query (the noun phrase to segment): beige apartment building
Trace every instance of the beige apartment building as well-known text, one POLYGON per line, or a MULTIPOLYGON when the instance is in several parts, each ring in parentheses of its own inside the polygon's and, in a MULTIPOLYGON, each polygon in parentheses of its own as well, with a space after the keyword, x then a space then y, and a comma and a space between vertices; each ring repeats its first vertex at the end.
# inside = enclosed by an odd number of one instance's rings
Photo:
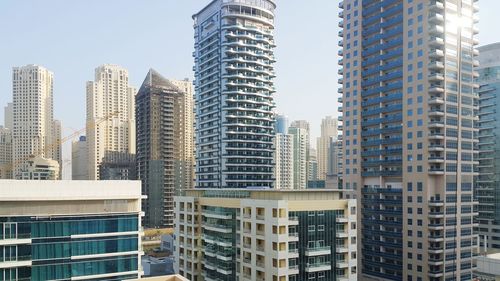
POLYGON ((103 158, 110 152, 115 152, 129 154, 135 154, 135 126, 134 97, 136 93, 136 89, 130 86, 128 72, 125 68, 115 65, 106 64, 96 68, 95 73, 95 80, 87 82, 86 89, 87 94, 86 125, 86 133, 88 146, 88 167, 89 179, 94 180, 100 179, 100 175, 99 168, 103 158))
POLYGON ((343 189, 347 190, 345 196, 356 196, 360 213, 358 220, 360 241, 358 251, 363 258, 358 259, 361 280, 471 280, 475 266, 474 257, 477 252, 477 237, 474 233, 477 205, 473 196, 474 177, 478 175, 477 124, 478 97, 476 80, 478 73, 473 69, 478 66, 476 46, 478 0, 417 0, 369 1, 345 0, 340 2, 339 40, 340 90, 342 103, 343 133, 343 189))
POLYGON ((340 199, 340 191, 331 191, 228 189, 197 189, 187 191, 181 196, 175 197, 175 238, 175 271, 192 281, 211 280, 271 280, 276 281, 293 280, 357 280, 357 271, 356 206, 355 200, 340 199))

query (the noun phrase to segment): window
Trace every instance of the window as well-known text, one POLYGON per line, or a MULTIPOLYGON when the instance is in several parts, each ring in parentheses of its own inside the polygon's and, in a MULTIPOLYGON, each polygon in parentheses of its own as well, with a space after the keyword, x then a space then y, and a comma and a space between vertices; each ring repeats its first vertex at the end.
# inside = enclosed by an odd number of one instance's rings
POLYGON ((318 225, 318 231, 324 231, 325 230, 325 226, 323 225, 318 225))
POLYGON ((315 230, 315 225, 309 225, 308 228, 308 232, 314 232, 315 230))

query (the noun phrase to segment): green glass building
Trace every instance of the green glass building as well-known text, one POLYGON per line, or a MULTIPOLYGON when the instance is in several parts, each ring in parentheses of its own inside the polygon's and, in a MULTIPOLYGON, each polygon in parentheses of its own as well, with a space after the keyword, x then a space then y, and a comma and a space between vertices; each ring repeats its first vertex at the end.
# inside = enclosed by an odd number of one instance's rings
POLYGON ((113 181, 98 182, 82 181, 0 181, 0 280, 31 280, 35 281, 56 280, 124 280, 137 278, 141 275, 140 268, 140 205, 141 199, 139 182, 113 181))

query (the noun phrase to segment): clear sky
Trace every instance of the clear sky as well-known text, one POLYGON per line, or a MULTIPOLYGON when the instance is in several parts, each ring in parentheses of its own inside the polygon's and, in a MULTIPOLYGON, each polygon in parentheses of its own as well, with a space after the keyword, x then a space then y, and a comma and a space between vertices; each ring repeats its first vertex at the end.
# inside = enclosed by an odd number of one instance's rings
MULTIPOLYGON (((154 68, 166 77, 175 78, 193 77, 192 69, 193 33, 191 16, 207 4, 209 0, 19 0, 0 0, 0 114, 0 124, 3 123, 3 106, 12 99, 12 88, 11 77, 12 67, 28 64, 40 64, 54 72, 55 117, 63 122, 63 136, 85 127, 85 82, 94 78, 94 68, 101 64, 110 63, 122 65, 129 70, 132 85, 139 88, 149 68, 154 68)), ((318 136, 321 118, 328 115, 337 115, 337 68, 338 14, 337 0, 277 0, 276 21, 276 89, 276 102, 278 111, 288 115, 290 120, 305 119, 311 123, 313 137, 318 136)), ((500 0, 480 0, 480 44, 486 44, 500 41, 498 12, 500 8, 500 0)), ((63 151, 65 160, 70 157, 67 145, 63 151)))

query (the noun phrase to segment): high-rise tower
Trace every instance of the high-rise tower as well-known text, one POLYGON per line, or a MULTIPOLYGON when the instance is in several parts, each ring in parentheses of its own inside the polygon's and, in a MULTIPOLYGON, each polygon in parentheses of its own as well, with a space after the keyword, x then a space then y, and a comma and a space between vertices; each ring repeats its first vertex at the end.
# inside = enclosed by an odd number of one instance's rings
POLYGON ((273 82, 274 76, 274 18, 275 2, 270 0, 215 0, 193 16, 195 33, 195 50, 193 54, 195 59, 196 133, 196 187, 210 188, 273 187, 273 174, 274 104, 273 95, 275 91, 273 82))
POLYGON ((339 5, 341 47, 339 64, 344 68, 340 69, 343 100, 343 155, 344 159, 343 188, 356 195, 360 206, 360 223, 359 264, 362 278, 368 277, 389 280, 472 280, 473 260, 477 238, 473 233, 475 209, 473 198, 473 184, 478 130, 475 124, 478 99, 473 69, 477 64, 475 46, 477 1, 469 0, 385 0, 381 1, 355 0, 343 0, 339 5))
POLYGON ((478 211, 480 250, 498 251, 500 248, 500 202, 500 166, 497 161, 500 157, 499 142, 498 138, 500 135, 500 120, 496 117, 500 111, 500 43, 495 43, 478 48, 480 66, 477 70, 479 74, 479 85, 480 83, 479 95, 479 175, 475 184, 475 195, 479 202, 478 211))
POLYGON ((87 114, 86 118, 87 128, 86 137, 87 135, 89 170, 88 168, 89 179, 94 180, 100 179, 99 168, 103 158, 107 156, 108 161, 111 155, 135 154, 135 128, 134 97, 136 90, 129 85, 128 71, 120 66, 114 65, 102 65, 95 69, 95 81, 91 81, 87 82, 87 114))
POLYGON ((318 180, 325 180, 328 173, 328 163, 329 151, 332 137, 336 139, 338 136, 338 120, 332 116, 328 116, 323 118, 321 124, 321 136, 317 140, 317 144, 316 151, 317 155, 318 171, 318 180))
POLYGON ((41 66, 35 65, 28 65, 13 68, 13 162, 13 177, 20 178, 22 170, 26 168, 27 161, 36 156, 48 158, 57 161, 61 164, 59 139, 60 139, 60 130, 54 129, 53 106, 53 73, 41 66), (53 134, 59 130, 59 137, 53 134))
POLYGON ((142 183, 143 194, 148 195, 142 207, 145 212, 144 225, 151 228, 166 227, 173 227, 174 213, 173 215, 174 205, 173 196, 181 190, 192 188, 193 184, 193 116, 193 96, 190 90, 190 81, 179 81, 173 82, 164 78, 152 68, 148 73, 136 97, 137 143, 137 169, 138 177, 142 183))

